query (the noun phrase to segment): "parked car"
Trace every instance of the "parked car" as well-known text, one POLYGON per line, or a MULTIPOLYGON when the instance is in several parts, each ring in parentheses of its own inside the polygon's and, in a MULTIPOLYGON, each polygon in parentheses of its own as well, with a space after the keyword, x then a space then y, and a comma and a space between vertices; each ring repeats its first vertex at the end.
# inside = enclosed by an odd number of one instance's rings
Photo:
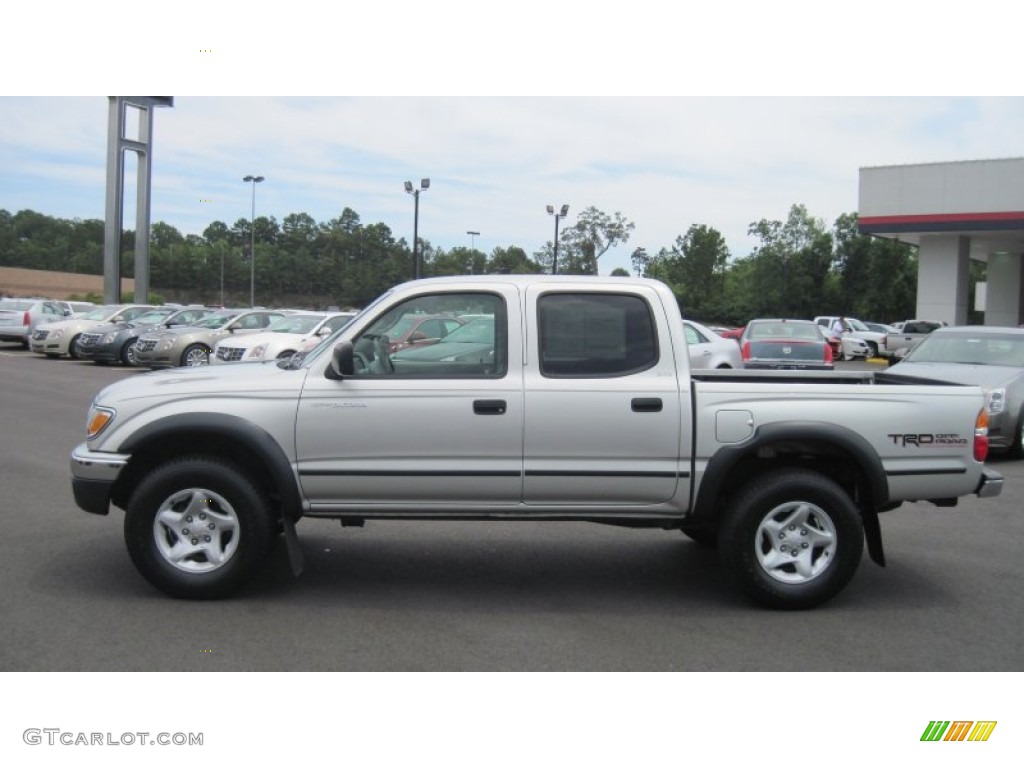
POLYGON ((882 323, 867 321, 862 321, 868 329, 876 333, 880 333, 884 336, 891 333, 896 333, 898 329, 894 326, 882 323))
POLYGON ((180 308, 173 306, 157 307, 129 321, 99 326, 81 334, 77 346, 79 355, 98 364, 115 363, 119 362, 127 366, 137 366, 135 351, 138 337, 158 330, 190 325, 211 314, 212 310, 201 307, 180 308))
POLYGON ((757 319, 749 322, 740 340, 741 353, 745 368, 766 369, 832 370, 834 366, 832 348, 819 325, 808 320, 770 319, 757 319))
POLYGON ((65 320, 71 313, 55 301, 36 298, 2 298, 0 302, 0 341, 17 342, 27 349, 30 345, 30 337, 38 326, 65 320))
POLYGON ((211 363, 248 362, 291 357, 295 353, 303 350, 309 342, 316 342, 344 326, 355 316, 355 312, 316 313, 309 312, 288 315, 274 322, 263 332, 242 337, 230 336, 215 343, 211 363))
POLYGON ((985 391, 988 416, 988 436, 990 448, 994 451, 1008 452, 1016 458, 1024 458, 1024 329, 1009 327, 981 326, 960 326, 934 329, 899 362, 888 369, 888 373, 979 386, 985 391))
POLYGON ((709 328, 690 320, 684 320, 683 323, 689 354, 691 368, 698 369, 712 369, 743 368, 743 363, 739 346, 732 340, 723 338, 709 328))
POLYGON ((409 346, 390 356, 391 366, 396 374, 415 374, 422 370, 429 370, 431 376, 488 375, 495 373, 495 350, 496 328, 494 315, 477 317, 462 325, 434 344, 409 346))
POLYGON ((55 358, 68 355, 75 360, 80 357, 77 347, 81 334, 99 325, 111 324, 129 321, 146 312, 154 309, 154 305, 122 304, 99 306, 82 316, 68 319, 37 328, 31 336, 30 347, 33 352, 55 358))
POLYGON ((932 332, 947 325, 944 321, 913 319, 899 323, 899 330, 893 334, 887 334, 884 340, 885 353, 890 359, 890 363, 896 362, 907 354, 919 343, 932 332))
POLYGON ((252 334, 266 329, 270 323, 284 316, 283 311, 234 309, 217 311, 189 326, 166 329, 140 336, 136 346, 136 358, 139 365, 155 369, 185 366, 190 367, 208 364, 214 345, 223 338, 234 335, 252 334))
POLYGON ((745 330, 745 326, 739 326, 741 327, 720 330, 716 332, 723 338, 730 339, 738 343, 740 338, 745 330))
MULTIPOLYGON (((873 331, 857 318, 843 317, 843 332, 841 337, 842 343, 836 355, 842 359, 848 359, 874 357, 878 355, 883 348, 884 333, 873 331), (864 341, 864 344, 859 344, 852 340, 864 341)), ((835 336, 835 324, 839 316, 817 316, 813 321, 823 328, 827 337, 831 338, 835 336)))
POLYGON ((66 309, 72 318, 81 316, 92 310, 96 307, 96 303, 84 301, 76 301, 60 300, 56 302, 66 309))

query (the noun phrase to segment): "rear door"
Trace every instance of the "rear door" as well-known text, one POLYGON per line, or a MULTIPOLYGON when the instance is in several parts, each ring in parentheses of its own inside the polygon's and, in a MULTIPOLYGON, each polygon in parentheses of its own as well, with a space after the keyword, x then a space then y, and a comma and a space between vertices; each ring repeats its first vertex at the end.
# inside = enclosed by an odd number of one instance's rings
MULTIPOLYGON (((529 505, 646 505, 669 501, 681 480, 688 483, 688 472, 680 466, 680 441, 684 438, 676 354, 686 354, 686 339, 672 340, 669 322, 657 292, 641 285, 632 292, 564 285, 531 286, 527 292, 528 343, 525 388, 526 398, 524 444, 524 500, 529 505)), ((687 413, 686 441, 690 431, 687 413)))

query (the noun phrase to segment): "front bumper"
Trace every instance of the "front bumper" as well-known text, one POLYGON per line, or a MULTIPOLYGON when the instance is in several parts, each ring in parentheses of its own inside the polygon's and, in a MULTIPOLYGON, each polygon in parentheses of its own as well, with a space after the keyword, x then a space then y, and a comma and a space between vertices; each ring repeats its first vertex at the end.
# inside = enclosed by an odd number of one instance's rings
POLYGON ((124 454, 97 452, 89 450, 87 443, 82 443, 73 450, 70 459, 72 479, 72 488, 76 504, 85 511, 94 514, 104 515, 108 514, 113 487, 121 471, 126 465, 130 457, 124 454))

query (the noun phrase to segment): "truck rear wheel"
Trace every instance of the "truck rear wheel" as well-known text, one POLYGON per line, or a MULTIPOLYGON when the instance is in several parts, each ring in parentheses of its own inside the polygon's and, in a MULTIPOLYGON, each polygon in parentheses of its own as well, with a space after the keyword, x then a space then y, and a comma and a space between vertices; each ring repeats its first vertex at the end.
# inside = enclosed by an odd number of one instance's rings
POLYGON ((747 594, 763 605, 786 609, 804 609, 823 603, 841 591, 853 577, 862 556, 864 536, 860 515, 849 496, 832 480, 817 472, 801 469, 783 469, 762 475, 739 491, 722 522, 719 541, 722 559, 747 594))
POLYGON ((126 508, 124 531, 127 548, 135 566, 152 585, 174 597, 197 599, 213 599, 225 597, 240 586, 256 569, 274 539, 275 523, 269 504, 252 479, 232 465, 215 459, 193 456, 171 461, 160 466, 143 480, 135 490, 126 508))

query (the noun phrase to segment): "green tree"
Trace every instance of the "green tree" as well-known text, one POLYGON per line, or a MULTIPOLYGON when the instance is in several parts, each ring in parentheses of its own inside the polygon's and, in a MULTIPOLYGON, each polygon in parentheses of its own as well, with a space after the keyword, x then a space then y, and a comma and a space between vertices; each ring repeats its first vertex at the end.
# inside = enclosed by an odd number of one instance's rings
MULTIPOLYGON (((619 212, 609 215, 591 206, 582 211, 573 225, 562 229, 559 239, 559 273, 597 275, 599 259, 612 247, 627 243, 635 225, 619 212)), ((553 243, 537 254, 538 260, 549 272, 553 261, 553 243)))
POLYGON ((763 297, 757 303, 757 314, 772 314, 791 317, 813 317, 821 307, 831 306, 834 302, 830 289, 830 275, 833 258, 833 242, 831 233, 825 229, 823 222, 810 216, 804 205, 793 205, 785 222, 763 219, 750 225, 748 233, 759 238, 761 242, 751 254, 754 276, 763 297))

